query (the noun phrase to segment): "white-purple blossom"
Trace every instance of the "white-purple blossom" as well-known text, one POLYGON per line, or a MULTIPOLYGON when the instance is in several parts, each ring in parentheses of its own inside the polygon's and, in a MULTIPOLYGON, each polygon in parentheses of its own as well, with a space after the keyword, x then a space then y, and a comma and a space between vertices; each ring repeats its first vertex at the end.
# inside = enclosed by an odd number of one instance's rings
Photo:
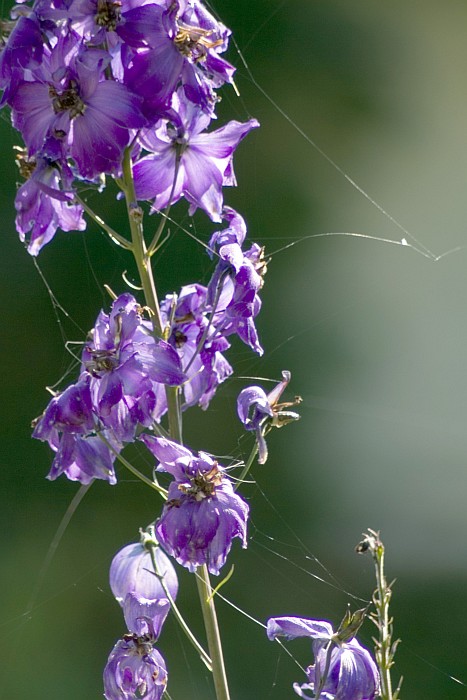
POLYGON ((109 577, 111 590, 117 601, 121 605, 128 630, 140 637, 148 635, 157 640, 170 608, 170 599, 175 600, 178 590, 178 579, 174 568, 169 558, 158 545, 154 537, 147 535, 147 539, 142 542, 130 544, 121 549, 114 557, 111 564, 109 577), (157 571, 154 567, 153 556, 156 565, 157 571))
POLYGON ((194 572, 198 566, 206 565, 211 573, 217 575, 225 562, 235 537, 240 538, 243 547, 247 547, 246 530, 249 507, 235 492, 223 468, 208 454, 200 452, 198 457, 185 447, 167 439, 143 435, 141 439, 159 462, 156 470, 170 473, 174 478, 169 487, 167 500, 160 518, 156 523, 156 537, 165 550, 183 566, 194 572))
POLYGON ((362 647, 355 638, 346 641, 342 641, 329 622, 295 617, 269 618, 267 625, 267 634, 269 639, 274 641, 279 635, 291 639, 298 637, 309 637, 313 640, 312 644, 315 663, 306 669, 308 683, 302 684, 294 683, 294 690, 300 697, 311 700, 316 697, 317 689, 320 693, 318 697, 328 700, 374 700, 378 695, 380 686, 378 669, 369 651, 362 647))
POLYGON ((142 700, 161 700, 167 685, 167 673, 165 661, 159 651, 153 647, 152 638, 128 634, 118 641, 110 655, 103 674, 104 686, 104 693, 106 700, 134 700, 138 698, 142 700))

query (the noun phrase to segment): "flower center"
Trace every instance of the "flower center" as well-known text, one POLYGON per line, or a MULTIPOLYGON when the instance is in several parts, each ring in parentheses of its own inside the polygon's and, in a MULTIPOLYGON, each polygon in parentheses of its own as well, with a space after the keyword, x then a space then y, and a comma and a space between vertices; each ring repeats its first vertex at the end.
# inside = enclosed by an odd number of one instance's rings
POLYGON ((49 95, 52 100, 52 107, 56 115, 62 112, 69 111, 71 120, 77 116, 85 113, 86 106, 79 96, 77 84, 73 81, 70 81, 70 86, 59 93, 55 87, 51 86, 49 88, 49 95))
POLYGON ((222 474, 216 461, 213 466, 209 472, 197 472, 197 474, 190 479, 190 485, 184 484, 179 484, 178 489, 186 495, 190 496, 197 502, 216 495, 214 489, 222 484, 222 474))
POLYGON ((116 28, 121 20, 121 3, 117 0, 114 1, 110 0, 98 0, 97 5, 97 12, 95 16, 95 21, 96 25, 103 27, 109 31, 115 31, 116 28))
POLYGON ((196 62, 203 60, 207 53, 208 49, 213 48, 222 44, 224 40, 211 41, 207 38, 212 32, 212 30, 206 30, 199 27, 195 27, 178 23, 178 32, 175 38, 175 44, 182 55, 196 62))

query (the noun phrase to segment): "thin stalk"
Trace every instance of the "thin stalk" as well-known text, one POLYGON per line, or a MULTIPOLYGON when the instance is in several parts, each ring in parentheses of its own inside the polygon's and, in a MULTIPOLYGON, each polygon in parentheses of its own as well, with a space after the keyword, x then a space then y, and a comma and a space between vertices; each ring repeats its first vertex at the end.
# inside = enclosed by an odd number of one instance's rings
POLYGON ((230 700, 230 697, 225 668, 215 606, 207 566, 203 565, 196 570, 196 578, 198 590, 207 637, 209 652, 211 657, 213 678, 217 700, 230 700))
MULTIPOLYGON (((131 250, 136 262, 147 305, 151 310, 153 315, 152 319, 155 335, 160 338, 163 334, 163 328, 156 287, 152 271, 150 256, 148 254, 143 233, 143 212, 137 203, 132 171, 130 150, 128 147, 124 152, 123 167, 123 180, 119 182, 125 196, 130 226, 132 243, 131 250)), ((166 392, 170 432, 173 439, 180 442, 182 437, 178 394, 178 388, 166 386, 166 392)))
POLYGON ((394 693, 393 689, 390 670, 394 663, 394 657, 399 640, 392 642, 392 619, 389 613, 389 606, 392 594, 391 585, 387 583, 384 568, 384 559, 385 549, 378 532, 369 529, 364 538, 357 546, 356 551, 359 553, 370 552, 374 561, 377 586, 373 594, 373 603, 376 610, 370 616, 378 630, 378 638, 374 639, 375 647, 375 657, 379 669, 381 686, 380 697, 384 700, 398 700, 402 678, 400 679, 398 687, 394 693))
POLYGON ((250 454, 241 473, 237 483, 234 490, 236 491, 240 486, 246 478, 250 470, 256 456, 258 452, 258 446, 256 440, 250 454))
POLYGON ((100 438, 108 448, 115 456, 117 460, 139 479, 155 490, 166 500, 167 498, 167 490, 160 486, 143 474, 119 453, 118 452, 105 437, 102 433, 98 433, 100 438))
POLYGON ((101 217, 95 213, 79 195, 75 194, 74 199, 98 225, 102 228, 117 245, 127 250, 131 250, 131 243, 119 233, 105 223, 101 217))

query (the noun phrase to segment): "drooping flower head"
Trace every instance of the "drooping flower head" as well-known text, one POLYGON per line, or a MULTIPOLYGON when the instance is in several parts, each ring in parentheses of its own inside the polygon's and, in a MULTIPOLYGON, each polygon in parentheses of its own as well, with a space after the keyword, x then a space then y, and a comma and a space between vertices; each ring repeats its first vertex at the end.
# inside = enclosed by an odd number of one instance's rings
POLYGON ((311 700, 316 697, 318 689, 322 698, 328 700, 374 700, 379 692, 379 674, 376 664, 371 655, 355 638, 348 639, 348 634, 342 635, 347 641, 342 641, 339 632, 335 634, 329 622, 293 617, 269 618, 267 625, 267 635, 271 641, 281 635, 289 639, 306 636, 311 638, 315 663, 306 669, 308 683, 302 684, 294 683, 294 690, 300 697, 311 700))
POLYGON ((246 224, 240 214, 228 207, 223 208, 223 217, 229 224, 227 228, 214 233, 209 242, 208 247, 211 257, 217 252, 218 262, 208 287, 208 302, 213 310, 213 324, 218 334, 227 337, 236 333, 241 340, 260 355, 264 352, 259 342, 254 320, 261 308, 261 301, 259 294, 267 268, 267 263, 264 257, 264 249, 254 242, 246 252, 241 249, 246 236, 246 224))
POLYGON ((249 509, 247 504, 233 491, 232 485, 223 468, 206 453, 200 452, 198 458, 186 448, 170 440, 145 435, 141 438, 148 448, 159 461, 157 470, 170 473, 174 478, 169 487, 167 500, 160 518, 156 524, 156 536, 161 545, 183 566, 194 572, 199 565, 206 565, 211 573, 217 575, 225 562, 235 537, 240 538, 243 547, 246 547, 246 527, 249 509))
POLYGON ((301 402, 301 398, 296 396, 294 401, 279 403, 279 399, 290 381, 291 376, 289 371, 282 371, 282 379, 268 395, 261 387, 251 386, 241 390, 237 400, 237 414, 247 430, 255 431, 258 448, 258 464, 264 464, 269 456, 265 439, 265 434, 273 427, 281 427, 292 421, 298 420, 300 416, 296 413, 288 410, 284 410, 301 402))
POLYGON ((146 700, 161 700, 167 685, 167 673, 165 661, 159 652, 154 648, 150 637, 139 637, 133 634, 128 634, 118 641, 111 653, 104 671, 104 695, 107 700, 134 700, 138 698, 146 700))
POLYGON ((174 568, 169 558, 158 545, 152 527, 150 532, 142 533, 142 542, 127 545, 116 554, 112 561, 110 569, 110 585, 113 595, 122 607, 127 628, 139 637, 149 634, 152 638, 157 639, 170 608, 170 599, 175 600, 178 590, 178 579, 174 568))

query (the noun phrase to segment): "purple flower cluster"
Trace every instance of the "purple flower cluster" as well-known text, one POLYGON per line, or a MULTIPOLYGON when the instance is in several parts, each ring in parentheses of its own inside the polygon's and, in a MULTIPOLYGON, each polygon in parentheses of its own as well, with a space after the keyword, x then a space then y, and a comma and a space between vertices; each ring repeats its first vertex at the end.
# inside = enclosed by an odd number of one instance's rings
POLYGON ((214 131, 208 131, 218 99, 216 90, 224 84, 233 82, 234 68, 221 56, 228 46, 229 30, 212 15, 199 0, 134 0, 125 4, 111 0, 35 0, 31 6, 25 3, 15 10, 13 28, 0 53, 0 89, 4 91, 1 104, 10 106, 13 125, 21 133, 27 148, 26 160, 29 168, 20 170, 34 184, 19 191, 16 202, 18 231, 22 240, 28 239, 28 251, 36 256, 57 230, 83 230, 82 209, 75 201, 76 188, 82 180, 99 182, 102 174, 121 175, 123 151, 131 143, 137 199, 150 201, 154 212, 184 197, 190 205, 190 214, 198 208, 204 209, 213 221, 221 222, 223 209, 222 187, 236 184, 232 161, 234 152, 241 139, 259 124, 253 118, 242 124, 234 120, 214 131))
POLYGON ((143 311, 130 294, 123 294, 114 301, 110 315, 101 311, 82 353, 81 373, 77 382, 53 398, 41 417, 36 421, 33 436, 48 443, 56 453, 48 478, 53 480, 63 473, 70 479, 88 483, 94 478, 106 479, 113 484, 116 480, 113 463, 123 444, 134 440, 138 426, 149 426, 159 419, 167 406, 160 401, 161 391, 165 385, 177 386, 186 380, 178 355, 167 342, 153 338, 148 322, 143 320, 143 311))
POLYGON ((312 645, 315 663, 306 669, 308 683, 302 684, 295 683, 293 687, 298 696, 307 699, 318 697, 328 700, 374 700, 379 694, 380 683, 378 669, 370 653, 354 638, 344 641, 334 632, 329 622, 292 617, 269 618, 267 625, 267 634, 271 641, 282 635, 291 640, 298 637, 310 637, 313 641, 312 645), (308 690, 314 695, 308 695, 308 690))

